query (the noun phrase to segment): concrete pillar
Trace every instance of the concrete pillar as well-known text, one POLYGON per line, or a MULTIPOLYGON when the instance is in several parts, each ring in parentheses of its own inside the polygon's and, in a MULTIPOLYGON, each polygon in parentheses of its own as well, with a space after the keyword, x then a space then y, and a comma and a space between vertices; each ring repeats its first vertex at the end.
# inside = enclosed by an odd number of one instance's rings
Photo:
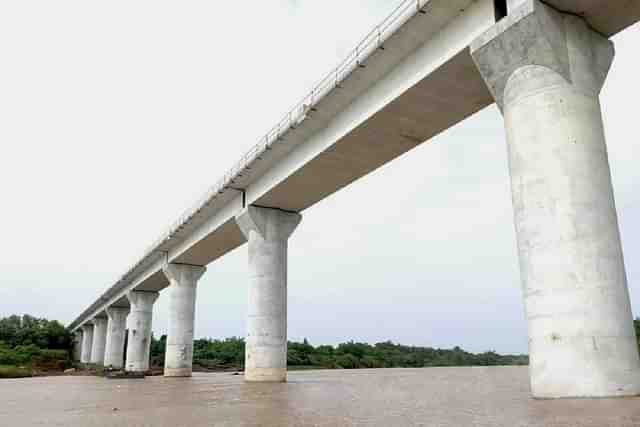
POLYGON ((123 368, 124 350, 126 327, 126 320, 130 310, 128 307, 112 307, 105 309, 108 317, 104 365, 104 366, 119 369, 123 368))
POLYGON ((260 382, 264 381, 279 382, 286 382, 287 352, 287 243, 289 237, 301 220, 301 215, 275 209, 261 208, 250 206, 242 211, 236 218, 237 223, 248 241, 249 265, 250 277, 248 291, 248 305, 247 334, 245 354, 245 380, 260 382))
POLYGON ((149 356, 151 340, 152 324, 152 313, 153 305, 159 296, 159 292, 136 291, 132 291, 126 294, 131 306, 129 320, 129 327, 125 369, 131 372, 146 372, 149 368, 149 356))
POLYGON ((164 377, 190 377, 192 373, 195 305, 197 282, 207 269, 202 266, 179 264, 167 264, 162 270, 170 282, 169 293, 169 318, 164 371, 164 377))
POLYGON ((86 323, 81 327, 82 331, 82 342, 81 363, 91 363, 91 357, 93 341, 93 324, 89 323, 86 323))
POLYGON ((95 317, 92 321, 94 325, 91 358, 91 363, 94 364, 102 365, 104 361, 106 339, 107 325, 107 319, 104 317, 95 317))
POLYGON ((640 361, 635 337, 602 121, 599 95, 614 55, 613 43, 590 29, 580 17, 560 13, 536 0, 528 0, 473 43, 472 56, 504 116, 509 155, 509 164, 520 267, 529 333, 530 373, 532 394, 539 398, 627 396, 640 394, 640 361))
POLYGON ((74 339, 73 354, 73 360, 78 362, 81 361, 82 355, 82 331, 77 329, 73 335, 74 339))

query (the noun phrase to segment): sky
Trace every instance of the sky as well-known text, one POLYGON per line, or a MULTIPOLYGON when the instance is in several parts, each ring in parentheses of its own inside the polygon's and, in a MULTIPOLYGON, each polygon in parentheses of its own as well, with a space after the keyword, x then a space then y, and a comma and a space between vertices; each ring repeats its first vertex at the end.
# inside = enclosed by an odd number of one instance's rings
MULTIPOLYGON (((397 3, 379 0, 274 0, 258 2, 162 1, 0 1, 0 316, 26 313, 70 323, 137 260, 151 243, 322 77, 397 3)), ((445 347, 460 346, 471 351, 527 352, 527 339, 516 252, 503 120, 495 104, 303 212, 303 220, 289 241, 288 332, 290 340, 308 339, 313 344, 334 344, 348 340, 375 342, 390 340, 406 344, 445 347)), ((617 55, 601 96, 612 173, 634 314, 640 317, 640 192, 633 190, 640 185, 640 145, 636 142, 640 25, 614 37, 617 55)), ((247 284, 247 245, 210 264, 199 285, 196 312, 196 336, 217 338, 245 335, 247 284)), ((168 294, 163 292, 154 308, 154 334, 166 333, 168 294)))

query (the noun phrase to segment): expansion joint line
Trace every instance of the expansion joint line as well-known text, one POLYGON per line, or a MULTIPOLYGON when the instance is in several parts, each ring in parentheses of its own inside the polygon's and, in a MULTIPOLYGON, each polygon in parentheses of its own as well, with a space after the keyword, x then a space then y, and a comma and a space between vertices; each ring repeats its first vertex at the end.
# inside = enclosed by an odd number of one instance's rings
POLYGON ((206 267, 206 266, 195 264, 179 262, 173 262, 169 264, 178 265, 192 267, 206 267))
POLYGON ((242 188, 237 188, 229 186, 228 188, 229 188, 242 193, 242 208, 245 208, 246 206, 246 190, 242 188))
POLYGON ((284 209, 277 207, 267 206, 255 204, 250 205, 252 206, 264 209, 270 209, 280 211, 286 213, 294 214, 298 214, 300 212, 289 210, 284 209))

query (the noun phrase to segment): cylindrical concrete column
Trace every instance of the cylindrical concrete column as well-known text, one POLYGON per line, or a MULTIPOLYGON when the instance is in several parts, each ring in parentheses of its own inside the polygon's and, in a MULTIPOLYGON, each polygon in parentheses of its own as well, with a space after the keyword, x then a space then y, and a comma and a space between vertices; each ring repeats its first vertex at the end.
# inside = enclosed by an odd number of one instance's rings
POLYGON ((91 357, 91 363, 94 364, 102 365, 104 361, 106 339, 107 327, 107 319, 104 317, 95 317, 92 321, 94 325, 93 339, 91 357))
POLYGON ((74 339, 73 346, 73 360, 76 361, 81 361, 82 355, 82 331, 77 329, 73 335, 74 339))
POLYGON ((85 323, 82 327, 82 342, 81 363, 91 363, 91 357, 93 342, 93 331, 94 329, 93 324, 85 323))
POLYGON ((503 112, 505 121, 519 258, 529 332, 530 376, 533 395, 540 398, 628 396, 640 394, 640 361, 635 337, 599 101, 599 94, 614 54, 612 43, 590 29, 580 17, 562 14, 535 0, 529 0, 472 46, 473 57, 503 112))
POLYGON ((162 269, 170 282, 169 293, 168 331, 165 358, 164 377, 188 377, 192 375, 193 350, 196 292, 198 279, 205 273, 206 267, 182 264, 168 264, 162 269))
POLYGON ((247 335, 245 353, 245 381, 261 381, 282 382, 286 381, 287 354, 287 245, 289 237, 301 220, 301 215, 274 209, 261 208, 250 206, 235 218, 238 224, 248 241, 249 271, 247 335))
POLYGON ((159 296, 159 292, 135 291, 127 293, 127 297, 130 303, 129 327, 125 367, 126 371, 135 372, 146 372, 149 368, 149 356, 151 340, 152 324, 152 315, 153 305, 159 296))
POLYGON ((111 307, 106 309, 108 318, 104 366, 119 369, 123 368, 124 362, 124 348, 126 333, 126 320, 130 310, 128 307, 111 307))

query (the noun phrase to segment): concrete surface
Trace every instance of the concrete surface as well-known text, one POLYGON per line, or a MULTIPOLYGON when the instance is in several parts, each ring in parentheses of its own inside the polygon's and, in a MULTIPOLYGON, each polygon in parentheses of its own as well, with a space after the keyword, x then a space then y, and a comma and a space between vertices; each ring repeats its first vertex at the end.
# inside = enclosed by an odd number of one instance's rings
POLYGON ((174 264, 168 264, 162 270, 170 281, 169 294, 168 329, 166 347, 164 377, 186 377, 191 376, 192 372, 194 329, 196 294, 198 281, 207 269, 201 266, 174 264))
POLYGON ((93 324, 89 323, 85 323, 82 327, 82 342, 81 363, 90 363, 93 343, 93 332, 94 328, 93 324))
POLYGON ((76 361, 81 361, 82 355, 82 334, 81 329, 78 329, 73 335, 74 342, 73 345, 73 360, 76 361))
MULTIPOLYGON (((205 266, 242 244, 244 239, 233 218, 245 205, 254 204, 300 212, 351 183, 491 104, 493 100, 474 65, 468 49, 472 41, 495 24, 493 0, 420 0, 423 14, 413 7, 414 15, 393 32, 384 42, 384 49, 375 49, 361 60, 364 67, 354 67, 340 84, 324 95, 311 110, 305 112, 293 128, 282 129, 282 137, 243 168, 236 169, 229 184, 211 192, 169 231, 163 234, 142 258, 76 318, 71 327, 75 329, 109 306, 127 304, 125 294, 133 289, 159 291, 170 284, 160 269, 167 261, 205 266)), ((613 35, 640 19, 640 0, 549 0, 557 9, 584 17, 595 30, 607 36, 613 35)))
POLYGON ((16 427, 38 426, 93 427, 121 426, 186 427, 212 426, 221 427, 255 426, 266 427, 306 426, 329 427, 351 426, 516 427, 635 427, 640 425, 640 398, 535 400, 530 398, 527 367, 504 367, 500 368, 451 368, 309 371, 290 371, 288 383, 245 383, 240 375, 195 373, 192 378, 147 377, 143 380, 109 380, 101 378, 72 376, 10 380, 0 380, 0 425, 16 427))
POLYGON ((126 322, 130 309, 125 307, 112 307, 105 309, 108 317, 107 332, 105 351, 104 366, 119 369, 123 367, 124 363, 124 347, 126 335, 126 322))
POLYGON ((168 262, 198 265, 207 265, 244 243, 245 239, 233 218, 246 206, 252 204, 300 212, 354 181, 420 144, 493 102, 471 59, 467 49, 471 41, 494 23, 493 0, 430 0, 423 14, 412 8, 414 16, 380 48, 367 58, 365 68, 357 67, 337 88, 330 91, 295 129, 290 129, 246 170, 242 170, 230 185, 215 193, 215 197, 167 238, 159 239, 152 252, 138 263, 71 324, 72 330, 110 305, 127 305, 125 294, 133 289, 159 291, 170 285, 161 268, 168 262))
POLYGON ((153 305, 160 294, 156 292, 133 291, 126 295, 131 305, 131 309, 128 321, 129 328, 128 333, 125 369, 131 372, 146 372, 149 368, 149 361, 152 327, 153 305))
POLYGON ((91 355, 91 363, 93 364, 102 365, 104 361, 106 343, 107 333, 107 318, 103 317, 96 317, 92 321, 94 326, 93 331, 93 335, 91 355))
POLYGON ((238 215, 237 220, 239 226, 248 241, 248 263, 249 275, 247 315, 247 330, 245 360, 245 380, 250 381, 286 381, 287 353, 287 259, 288 239, 300 222, 302 215, 273 209, 268 209, 249 206, 238 215))
MULTIPOLYGON (((384 40, 384 49, 374 48, 361 58, 360 65, 345 71, 345 78, 296 119, 295 126, 282 129, 282 137, 244 167, 236 170, 228 184, 208 195, 152 246, 149 251, 71 323, 74 330, 110 305, 128 305, 126 294, 133 290, 159 291, 170 285, 161 270, 166 261, 200 265, 206 265, 242 244, 244 239, 233 218, 247 205, 254 204, 300 212, 340 189, 465 119, 493 102, 491 97, 472 61, 468 48, 472 41, 495 23, 493 0, 420 0, 421 12, 411 2, 413 15, 384 40)), ((548 0, 558 9, 582 16, 599 32, 608 36, 620 31, 640 19, 640 1, 618 0, 548 0)))
MULTIPOLYGON (((328 76, 322 89, 299 105, 222 177, 220 181, 148 249, 144 256, 70 324, 73 331, 109 307, 127 305, 130 292, 158 292, 170 284, 162 269, 168 262, 205 266, 249 240, 250 252, 253 241, 235 220, 246 206, 265 206, 291 212, 300 212, 495 102, 471 56, 469 45, 488 30, 493 41, 514 19, 526 26, 533 21, 517 11, 496 25, 493 0, 420 0, 402 2, 401 13, 377 27, 378 38, 369 39, 332 75, 328 76)), ((500 105, 504 107, 510 144, 530 156, 540 156, 535 173, 531 174, 517 163, 521 153, 511 152, 513 182, 526 184, 541 195, 513 191, 525 289, 541 290, 540 296, 526 294, 529 317, 540 316, 540 321, 531 322, 533 372, 540 372, 541 381, 551 385, 559 366, 566 366, 575 378, 592 368, 596 373, 584 378, 584 384, 576 393, 557 390, 539 395, 581 395, 626 394, 636 389, 634 378, 624 385, 623 373, 633 371, 635 363, 626 326, 621 325, 626 316, 624 275, 617 232, 597 98, 581 92, 584 81, 573 81, 550 93, 552 105, 545 105, 545 96, 532 96, 529 104, 511 108, 501 93, 519 98, 518 91, 529 83, 512 84, 500 76, 489 85, 500 105), (547 149, 561 148, 557 156, 535 144, 527 144, 530 134, 546 123, 552 123, 547 149), (594 177, 560 161, 574 155, 594 168, 594 177), (593 303, 596 307, 592 322, 602 321, 602 329, 590 324, 581 332, 578 320, 587 316, 584 307, 593 303), (561 300, 580 313, 565 322, 558 322, 561 300), (573 148, 558 145, 570 132, 585 140, 573 148), (537 200, 545 203, 544 192, 560 198, 558 204, 536 207, 537 200), (548 314, 561 326, 560 331, 549 330, 548 314), (550 357, 562 362, 550 370, 543 368, 550 357), (539 234, 552 251, 535 247, 539 234), (588 358, 574 364, 570 355, 581 352, 588 358), (576 273, 565 269, 572 262, 584 268, 576 273), (550 208, 564 209, 554 221, 550 208), (568 243, 552 238, 551 234, 572 240, 568 243), (523 183, 541 173, 537 182, 523 183), (550 162, 548 172, 539 164, 550 162), (608 372, 612 365, 620 372, 608 372), (564 296, 545 298, 553 293, 564 296), (566 95, 569 104, 561 105, 566 95)), ((247 341, 247 377, 276 379, 284 376, 282 336, 286 341, 286 284, 280 277, 286 270, 286 244, 255 251, 257 261, 250 261, 251 272, 270 275, 249 291, 250 332, 247 341)), ((538 59, 555 71, 536 75, 538 83, 564 75, 601 84, 609 61, 606 43, 600 43, 591 56, 580 52, 581 36, 566 22, 551 15, 540 15, 544 31, 531 25, 525 37, 510 37, 511 43, 494 64, 481 72, 512 73, 512 58, 531 62, 530 76, 542 71, 538 59), (571 37, 563 39, 565 29, 571 37), (582 72, 594 68, 594 74, 582 72)), ((559 10, 584 18, 595 32, 605 38, 640 20, 640 0, 547 0, 559 10)), ((138 348, 147 335, 135 328, 128 348, 138 348)), ((148 352, 141 347, 135 357, 142 367, 148 363, 148 352)), ((152 322, 132 308, 134 323, 144 321, 152 322)), ((567 376, 554 385, 568 388, 567 376)))
POLYGON ((532 392, 535 397, 598 397, 640 394, 640 366, 610 173, 599 99, 599 94, 614 56, 613 43, 587 27, 584 20, 573 15, 561 14, 537 0, 528 0, 472 44, 472 54, 504 115, 520 268, 528 325, 532 392))

